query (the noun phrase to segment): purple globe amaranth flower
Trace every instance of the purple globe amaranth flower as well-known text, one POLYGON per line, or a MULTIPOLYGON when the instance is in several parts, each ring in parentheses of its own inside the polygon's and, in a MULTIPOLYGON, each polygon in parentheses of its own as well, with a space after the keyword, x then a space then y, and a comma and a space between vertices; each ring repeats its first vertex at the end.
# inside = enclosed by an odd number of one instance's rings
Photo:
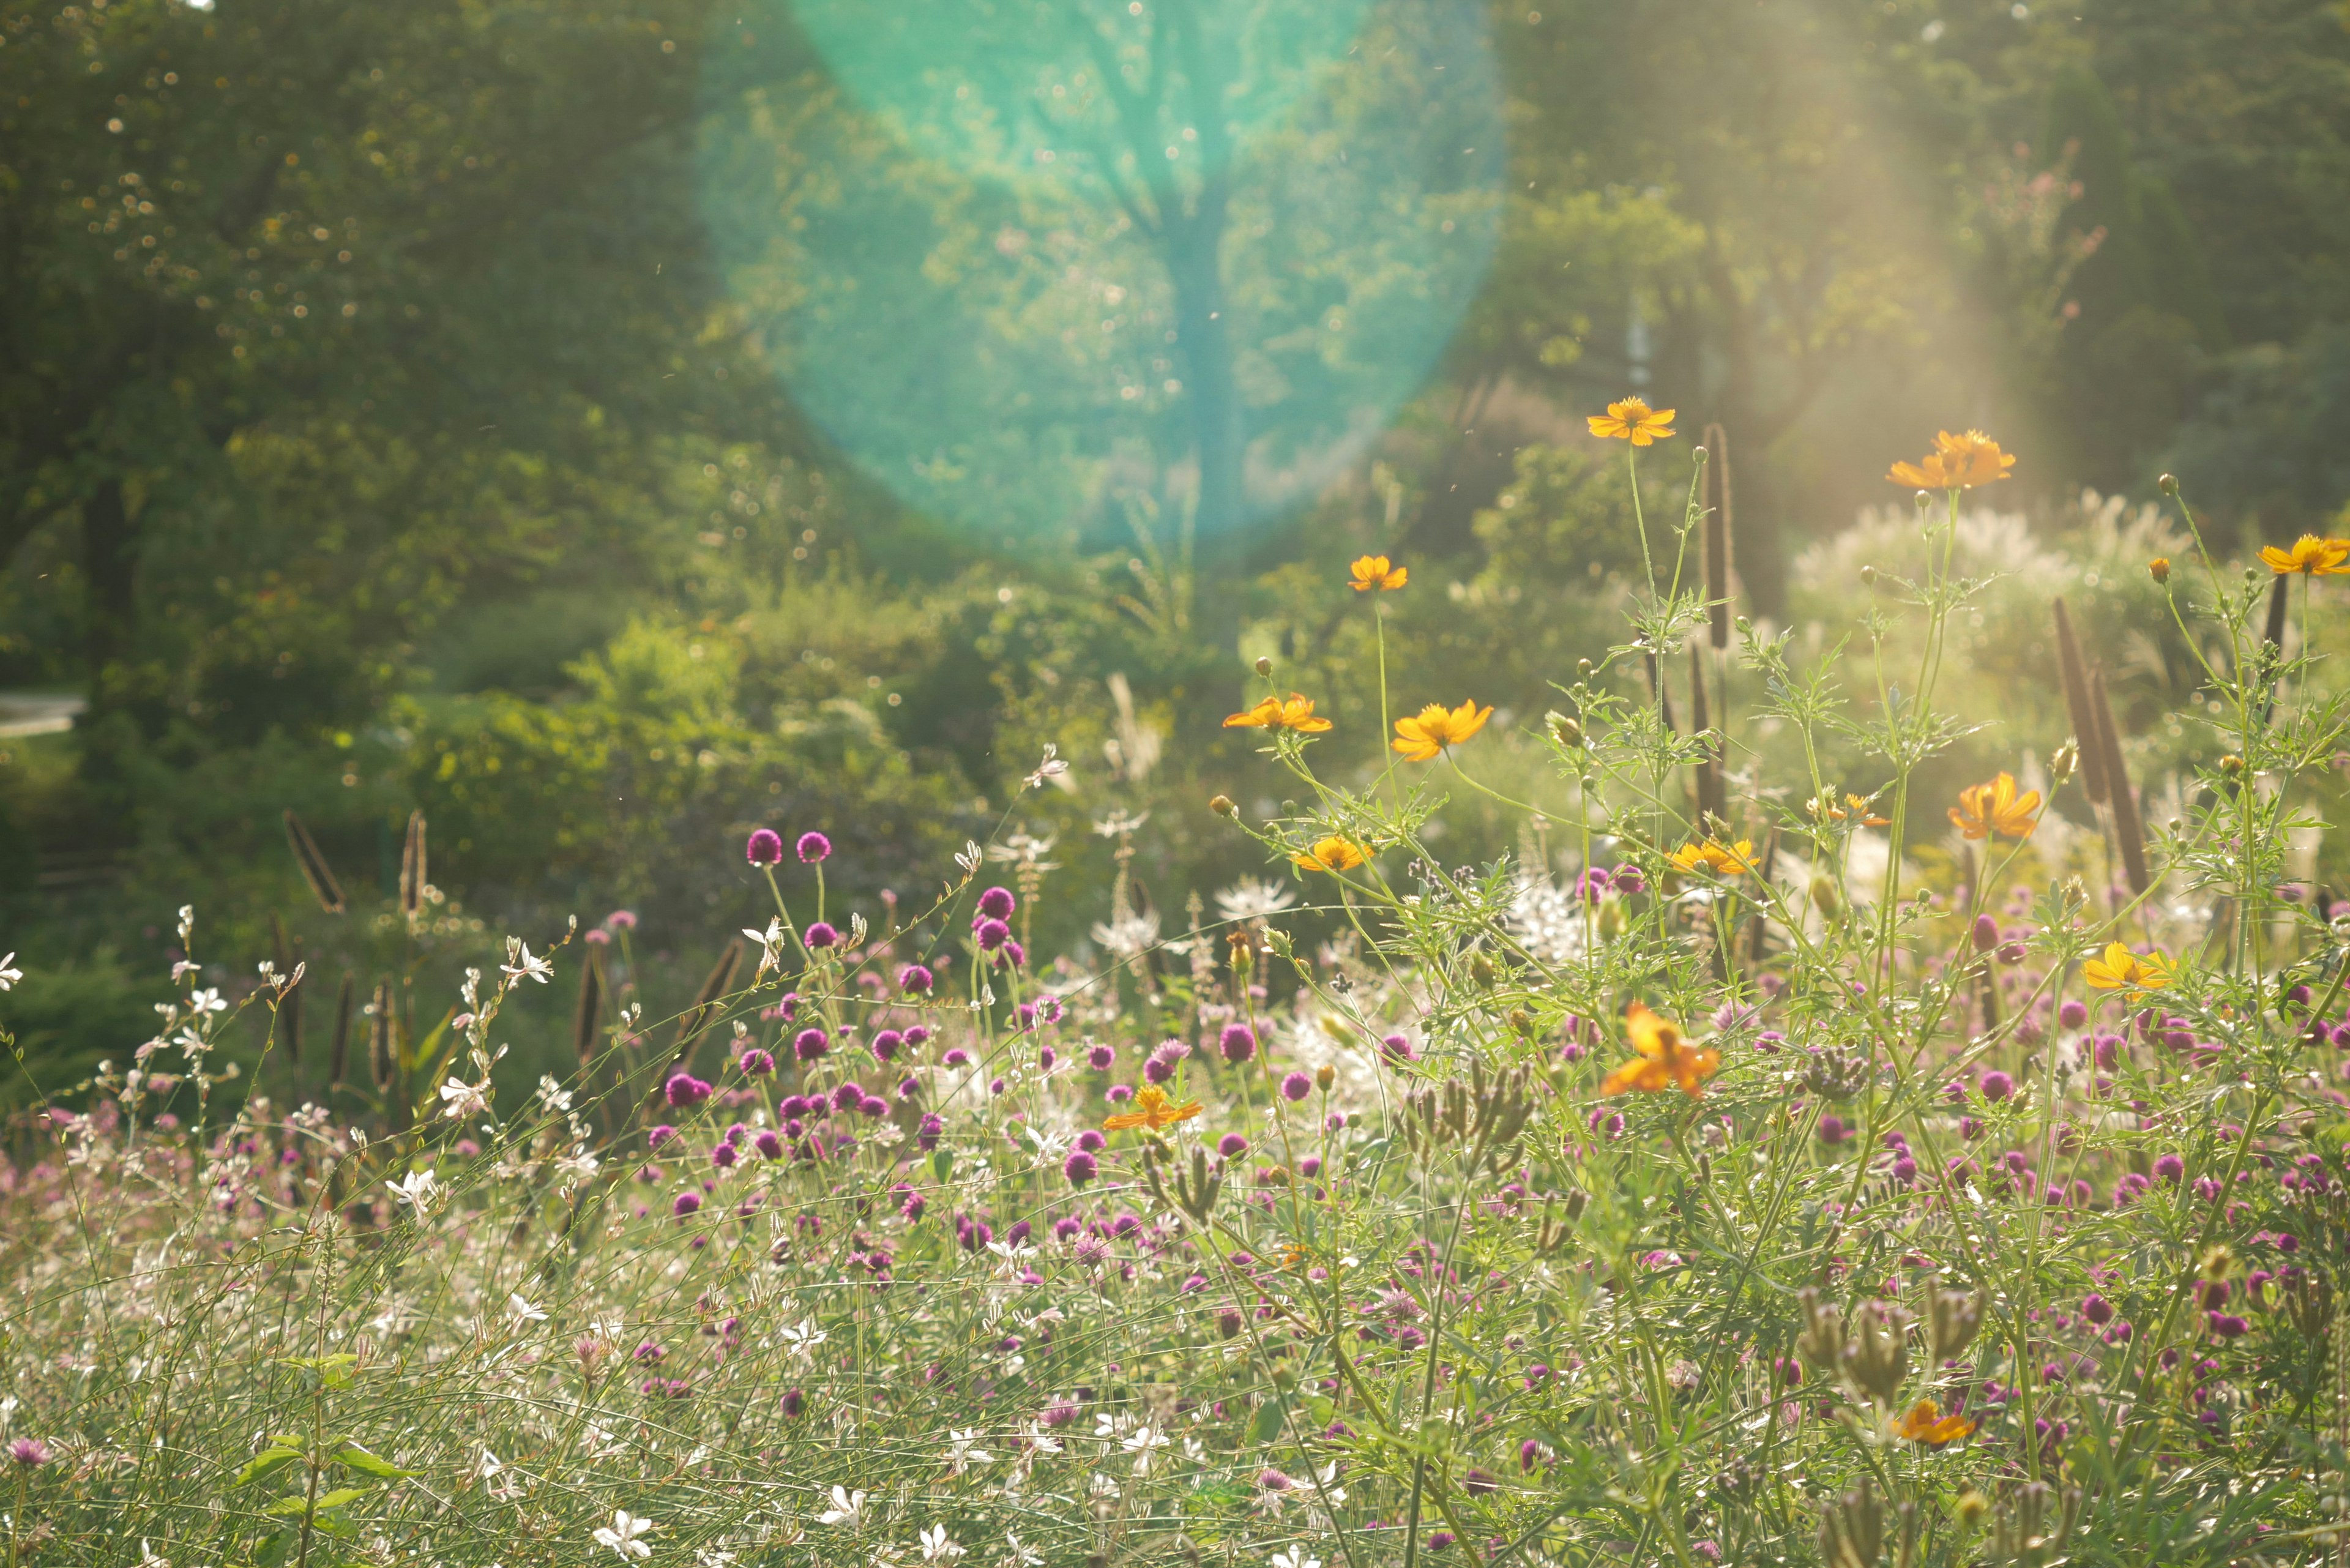
POLYGON ((803 936, 804 944, 811 950, 824 950, 838 945, 840 939, 838 930, 827 922, 819 920, 808 925, 803 936))
POLYGON ((1007 919, 1016 908, 1016 899, 1009 889, 1000 886, 991 886, 981 894, 976 906, 981 918, 1000 920, 1007 919))
POLYGON ((2101 1294, 2092 1293, 2084 1299, 2080 1310, 2081 1316, 2093 1324, 2103 1325, 2111 1322, 2116 1314, 2114 1306, 2101 1294))
POLYGON ((1088 1128, 1079 1133, 1075 1140, 1075 1147, 1089 1151, 1097 1151, 1106 1147, 1107 1136, 1096 1129, 1088 1128))
POLYGON ((782 1143, 776 1133, 770 1129, 763 1129, 753 1138, 753 1146, 764 1159, 774 1160, 782 1157, 782 1143))
POLYGON ((1058 1060, 1057 1051, 1050 1044, 1041 1047, 1038 1054, 1038 1064, 1040 1070, 1049 1073, 1055 1067, 1058 1060))
POLYGON ((909 963, 899 970, 897 979, 898 987, 907 993, 928 994, 934 987, 935 976, 928 967, 919 963, 909 963))
POLYGON ((1081 1187, 1095 1178, 1098 1171, 1098 1162, 1094 1153, 1082 1149, 1075 1149, 1066 1158, 1063 1167, 1064 1175, 1073 1187, 1081 1187))
POLYGON ((889 1109, 889 1102, 880 1096, 868 1094, 860 1102, 857 1109, 869 1118, 879 1118, 887 1115, 889 1109))
POLYGON ((648 1147, 651 1150, 657 1150, 669 1141, 677 1136, 677 1129, 670 1124, 660 1124, 650 1129, 648 1135, 648 1147))
POLYGON ((1116 1051, 1114 1046, 1106 1043, 1096 1043, 1087 1051, 1087 1060, 1089 1066, 1097 1071, 1108 1069, 1116 1061, 1116 1051))
POLYGON ((852 1081, 840 1085, 831 1095, 831 1104, 836 1110, 847 1111, 858 1107, 866 1096, 863 1086, 852 1081))
POLYGON ((894 1029, 885 1029, 876 1033, 868 1047, 877 1061, 887 1063, 893 1059, 904 1041, 903 1033, 894 1029))
POLYGON ((1648 885, 1641 868, 1636 863, 1625 862, 1615 867, 1611 879, 1614 887, 1617 892, 1628 895, 1635 895, 1646 891, 1648 885))
POLYGON ((1246 1024, 1236 1023, 1226 1025, 1220 1034, 1219 1047, 1223 1059, 1229 1064, 1238 1064, 1251 1060, 1255 1054, 1258 1042, 1254 1032, 1246 1024))
POLYGON ((672 1201, 672 1216, 682 1219, 696 1213, 702 1206, 702 1195, 696 1191, 687 1190, 679 1193, 672 1201))
POLYGON ((942 1064, 949 1067, 962 1067, 969 1065, 972 1059, 968 1052, 961 1047, 954 1047, 948 1050, 942 1057, 942 1064))
POLYGON ((825 860, 832 851, 832 846, 826 835, 817 831, 810 831, 803 834, 796 842, 796 853, 803 863, 815 864, 825 860))
POLYGON ((722 1142, 712 1148, 710 1160, 713 1167, 723 1169, 732 1168, 737 1161, 738 1156, 736 1147, 732 1142, 722 1142))
POLYGON ((1408 1037, 1400 1033, 1386 1035, 1380 1042, 1380 1054, 1392 1065, 1402 1065, 1418 1060, 1418 1055, 1408 1037))
POLYGON ((2153 1168, 2154 1175, 2158 1179, 2175 1183, 2182 1179, 2185 1168, 2182 1158, 2175 1154, 2166 1154, 2156 1158, 2153 1168))
POLYGON ((632 910, 619 909, 609 913, 603 923, 607 929, 616 931, 633 930, 639 923, 637 915, 632 910))
POLYGON ((748 863, 754 866, 771 867, 779 863, 784 856, 781 836, 772 829, 760 826, 748 836, 745 851, 748 863))
POLYGON ((801 1031, 795 1038, 794 1048, 796 1058, 802 1062, 813 1061, 825 1055, 830 1048, 828 1033, 821 1027, 812 1026, 801 1031))
POLYGON ((712 1092, 712 1085, 683 1071, 671 1076, 665 1083, 664 1093, 668 1104, 673 1107, 689 1108, 699 1106, 708 1099, 712 1092))
POLYGON ((1245 1153, 1249 1147, 1248 1141, 1241 1133, 1226 1133, 1220 1138, 1216 1147, 1219 1154, 1227 1158, 1236 1158, 1245 1153))
POLYGON ((1822 1143, 1831 1146, 1838 1145, 1844 1142, 1850 1134, 1841 1118, 1834 1115, 1824 1115, 1819 1119, 1816 1128, 1816 1136, 1822 1143))
POLYGON ((1292 1102, 1303 1101, 1312 1090, 1312 1079, 1302 1071, 1292 1071, 1284 1076, 1280 1086, 1284 1097, 1292 1102))
POLYGON ((1979 1089, 1987 1102, 1998 1103, 2009 1099, 2014 1092, 2013 1079, 2004 1072, 1994 1070, 1984 1074, 1979 1081, 1979 1089))
POLYGON ((2057 1014, 2059 1025, 2066 1029, 2078 1029, 2087 1023, 2088 1012, 2086 1004, 2077 999, 2068 999, 2060 1004, 2057 1014))
POLYGON ((805 1412, 806 1400, 804 1391, 796 1386, 786 1389, 779 1400, 780 1412, 788 1419, 796 1419, 805 1412))
POLYGON ((1121 1084, 1111 1085, 1106 1092, 1106 1099, 1112 1104, 1122 1104, 1133 1098, 1134 1091, 1130 1085, 1121 1084))
POLYGON ((995 968, 1021 969, 1024 967, 1025 952, 1024 944, 1014 940, 1006 941, 995 953, 993 962, 995 968))
POLYGON ((738 1067, 746 1076, 759 1077, 774 1074, 775 1066, 774 1055, 764 1049, 754 1047, 743 1051, 738 1060, 738 1067))
POLYGON ((1010 928, 1004 920, 992 917, 983 917, 973 927, 977 945, 983 950, 993 952, 1004 946, 1011 937, 1010 928))
POLYGON ((931 1152, 938 1147, 943 1133, 943 1120, 934 1113, 925 1115, 918 1125, 916 1142, 922 1152, 931 1152))
POLYGON ((2001 939, 1998 922, 1991 915, 1986 913, 1978 916, 1973 922, 1970 932, 1971 944, 1978 953, 1989 953, 1999 946, 2001 939))
POLYGON ((918 1050, 929 1042, 932 1032, 925 1025, 914 1024, 904 1031, 905 1044, 910 1050, 918 1050))

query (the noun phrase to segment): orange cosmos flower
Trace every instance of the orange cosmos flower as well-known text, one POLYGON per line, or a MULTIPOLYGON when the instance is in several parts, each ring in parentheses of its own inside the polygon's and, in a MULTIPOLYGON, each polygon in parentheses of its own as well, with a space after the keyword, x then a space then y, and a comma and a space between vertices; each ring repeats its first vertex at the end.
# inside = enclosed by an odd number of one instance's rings
POLYGON ((1440 703, 1427 704, 1418 715, 1396 721, 1397 739, 1391 742, 1392 748, 1410 761, 1430 761, 1449 747, 1465 742, 1482 729, 1494 710, 1490 705, 1481 709, 1471 699, 1449 711, 1440 703))
POLYGON ((1293 857, 1293 864, 1301 871, 1317 870, 1334 874, 1362 866, 1366 858, 1363 851, 1348 839, 1330 835, 1318 840, 1309 848, 1293 857))
POLYGON ((2259 558, 2277 576, 2296 574, 2319 575, 2341 575, 2350 572, 2350 540, 2325 538, 2304 534, 2288 550, 2272 546, 2262 547, 2259 558))
POLYGON ((2168 986, 2175 975, 2169 960, 2158 950, 2141 955, 2133 953, 2125 944, 2116 941, 2109 944, 2101 956, 2084 961, 2083 977, 2089 985, 2098 990, 2159 990, 2168 986))
POLYGON ((1645 447, 1659 438, 1675 434, 1670 423, 1676 410, 1652 410, 1644 399, 1635 396, 1609 403, 1605 415, 1586 416, 1590 433, 1600 438, 1627 440, 1637 447, 1645 447))
POLYGON ((1387 556, 1360 556, 1351 564, 1352 580, 1348 585, 1358 592, 1396 590, 1405 587, 1409 579, 1408 567, 1394 566, 1387 556))
POLYGON ((1303 733, 1320 733, 1333 729, 1333 722, 1326 718, 1315 717, 1315 701, 1293 692, 1285 701, 1268 696, 1245 711, 1227 716, 1222 727, 1263 727, 1270 729, 1289 728, 1303 733))
POLYGON ((1153 1131, 1201 1116, 1204 1107, 1198 1102, 1191 1102, 1178 1107, 1163 1089, 1156 1085, 1146 1085, 1137 1093, 1134 1111, 1110 1115, 1102 1125, 1105 1131, 1115 1131, 1143 1127, 1153 1131))
POLYGON ((2002 771, 1991 782, 1968 787, 1960 792, 1960 805, 1950 809, 1950 818, 1968 840, 1984 839, 1994 834, 2018 839, 2028 836, 2034 829, 2042 795, 2035 790, 2018 795, 2013 776, 2002 771))
POLYGON ((1888 481, 1918 489, 1967 489, 2005 479, 2017 459, 2002 452, 1998 443, 1979 431, 1970 430, 1960 435, 1942 431, 1936 436, 1936 448, 1918 463, 1896 462, 1887 474, 1888 481))
POLYGON ((1970 1435, 1975 1428, 1975 1423, 1957 1412, 1943 1417, 1935 1400, 1920 1399, 1902 1417, 1894 1428, 1898 1436, 1939 1449, 1950 1442, 1970 1435))
POLYGON ((1843 795, 1843 803, 1839 805, 1835 794, 1831 793, 1814 798, 1808 806, 1817 815, 1829 820, 1839 821, 1856 818, 1863 826, 1889 826, 1889 820, 1870 811, 1871 801, 1849 793, 1843 795))
POLYGON ((1755 868, 1752 859, 1752 845, 1751 840, 1741 839, 1731 846, 1725 846, 1718 840, 1710 838, 1689 844, 1669 855, 1670 863, 1684 872, 1691 872, 1703 867, 1724 877, 1752 873, 1755 868))
POLYGON ((1701 1096, 1703 1083, 1718 1071, 1721 1060, 1719 1051, 1690 1045, 1683 1040, 1677 1026, 1654 1012, 1643 1003, 1635 1001, 1627 1010, 1624 1019, 1628 1037, 1638 1056, 1612 1070, 1601 1086, 1602 1096, 1617 1096, 1630 1091, 1660 1092, 1677 1087, 1692 1099, 1701 1096))

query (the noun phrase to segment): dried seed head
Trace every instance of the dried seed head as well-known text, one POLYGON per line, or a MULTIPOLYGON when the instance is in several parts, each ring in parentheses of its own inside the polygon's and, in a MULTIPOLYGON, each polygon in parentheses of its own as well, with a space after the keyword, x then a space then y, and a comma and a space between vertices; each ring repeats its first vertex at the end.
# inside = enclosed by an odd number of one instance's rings
POLYGON ((1935 1292, 1930 1294, 1929 1312, 1929 1343, 1930 1358, 1936 1367, 1962 1355, 1979 1334, 1986 1303, 1981 1293, 1935 1292))

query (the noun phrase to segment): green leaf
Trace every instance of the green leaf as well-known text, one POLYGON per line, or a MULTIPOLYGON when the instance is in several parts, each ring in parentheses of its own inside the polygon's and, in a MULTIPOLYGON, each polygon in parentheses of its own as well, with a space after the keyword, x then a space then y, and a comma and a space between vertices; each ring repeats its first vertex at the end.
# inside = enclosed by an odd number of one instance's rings
POLYGON ((345 1438, 330 1455, 335 1461, 375 1479, 388 1480, 405 1478, 417 1473, 405 1470, 369 1450, 353 1439, 345 1438))
POLYGON ((278 1446, 277 1439, 273 1439, 272 1445, 262 1449, 241 1468, 231 1483, 234 1487, 242 1487, 260 1479, 286 1464, 302 1457, 297 1448, 278 1446))
POLYGON ((308 1509, 322 1513, 343 1507, 365 1495, 362 1488, 338 1488, 326 1492, 317 1498, 314 1505, 307 1498, 297 1496, 283 1499, 265 1511, 269 1516, 299 1517, 308 1509))
POLYGON ((1253 1441, 1261 1444, 1273 1442, 1280 1436, 1284 1422, 1284 1406, 1278 1397, 1268 1397, 1258 1408, 1252 1427, 1251 1437, 1253 1441))
POLYGON ((947 1179, 951 1170, 954 1159, 952 1150, 941 1148, 933 1152, 931 1162, 936 1179, 942 1182, 947 1179))

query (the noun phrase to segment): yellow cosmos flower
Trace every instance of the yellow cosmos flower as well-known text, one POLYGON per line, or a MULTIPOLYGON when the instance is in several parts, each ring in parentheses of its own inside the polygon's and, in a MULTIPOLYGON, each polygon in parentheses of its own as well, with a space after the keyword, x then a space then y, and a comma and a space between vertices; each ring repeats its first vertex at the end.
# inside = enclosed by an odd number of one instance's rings
POLYGON ((2146 991, 2165 989, 2175 977, 2172 963, 2158 950, 2141 955, 2131 952, 2126 945, 2117 941, 2109 944, 2101 956, 2084 961, 2082 977, 2095 989, 2146 991))
POLYGON ((1228 716, 1222 727, 1263 727, 1270 729, 1288 728, 1305 733, 1320 733, 1333 729, 1332 721, 1314 716, 1315 701, 1293 692, 1285 701, 1268 696, 1247 711, 1228 716))
POLYGON ((1676 410, 1652 410, 1644 399, 1635 396, 1609 403, 1604 415, 1586 416, 1590 433, 1602 438, 1628 440, 1635 447, 1645 447, 1659 439, 1676 433, 1670 424, 1676 410))
POLYGON ((1348 585, 1358 592, 1396 590, 1407 586, 1409 579, 1409 567, 1394 566, 1388 557, 1383 555, 1360 556, 1351 564, 1352 579, 1348 585))
POLYGON ((1910 1407, 1896 1425, 1895 1431, 1899 1437, 1936 1449, 1969 1435, 1975 1429, 1975 1423, 1957 1412, 1943 1417, 1935 1400, 1921 1399, 1910 1407))
POLYGON ((1137 1093, 1134 1111, 1110 1115, 1102 1125, 1105 1131, 1116 1131, 1141 1127, 1153 1131, 1201 1116, 1204 1107, 1196 1100, 1177 1107, 1166 1091, 1156 1085, 1146 1085, 1137 1093))
POLYGON ((1970 430, 1960 434, 1938 431, 1935 449, 1917 463, 1895 462, 1887 475, 1888 480, 1915 489, 1967 489, 2005 479, 2017 459, 2002 452, 1998 443, 1978 430, 1970 430))
POLYGON ((1730 846, 1711 837, 1685 846, 1669 857, 1670 863, 1684 873, 1704 868, 1722 876, 1751 874, 1755 868, 1752 857, 1753 846, 1751 840, 1742 838, 1730 846))
POLYGON ((1396 721, 1397 739, 1391 742, 1392 748, 1410 761, 1428 761, 1435 758, 1448 747, 1463 743, 1478 733, 1494 711, 1490 705, 1481 709, 1471 699, 1449 711, 1440 703, 1430 703, 1417 715, 1396 721))
POLYGON ((1719 1051, 1693 1046, 1684 1041, 1677 1026, 1654 1012, 1642 1002, 1634 1002, 1624 1017, 1627 1036, 1638 1055, 1612 1071, 1601 1085, 1602 1096, 1613 1096, 1630 1092, 1661 1092, 1677 1087, 1691 1098, 1700 1097, 1704 1082, 1718 1071, 1721 1062, 1719 1051))
POLYGON ((1311 847, 1293 857, 1293 863, 1301 872, 1316 870, 1335 874, 1361 866, 1366 858, 1364 852, 1356 845, 1344 837, 1330 836, 1317 840, 1311 847))
POLYGON ((2268 545, 2260 551, 2260 559, 2276 575, 2342 575, 2350 572, 2350 540, 2321 537, 2303 534, 2288 550, 2268 545))
POLYGON ((1949 810, 1950 818, 1968 840, 1984 839, 1994 834, 2018 839, 2029 836, 2036 826, 2036 815, 2042 800, 2037 790, 2018 794, 2014 777, 2002 771, 1991 781, 1961 790, 1959 805, 1949 810))

